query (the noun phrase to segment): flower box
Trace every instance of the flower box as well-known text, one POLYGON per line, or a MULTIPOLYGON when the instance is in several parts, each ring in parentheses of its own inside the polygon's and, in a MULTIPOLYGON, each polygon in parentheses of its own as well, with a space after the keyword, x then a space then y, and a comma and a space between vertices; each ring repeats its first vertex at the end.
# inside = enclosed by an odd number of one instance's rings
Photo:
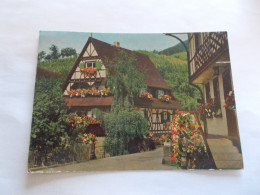
POLYGON ((169 95, 158 95, 158 99, 164 102, 169 102, 170 101, 172 97, 169 95))
POLYGON ((145 92, 141 93, 141 97, 140 95, 141 98, 146 99, 152 101, 153 101, 153 95, 151 93, 147 92, 145 92))
POLYGON ((68 95, 72 98, 73 97, 82 97, 93 96, 97 96, 101 97, 102 96, 109 96, 110 94, 110 92, 109 88, 105 88, 107 89, 77 89, 73 89, 69 91, 67 90, 68 95))

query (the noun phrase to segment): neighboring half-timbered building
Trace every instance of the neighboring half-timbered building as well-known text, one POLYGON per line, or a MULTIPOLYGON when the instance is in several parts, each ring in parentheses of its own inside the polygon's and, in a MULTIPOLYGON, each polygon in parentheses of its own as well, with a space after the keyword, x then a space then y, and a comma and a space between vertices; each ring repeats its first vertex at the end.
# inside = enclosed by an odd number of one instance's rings
POLYGON ((135 110, 139 111, 142 115, 148 119, 149 127, 151 131, 157 134, 168 133, 169 129, 166 124, 167 121, 171 120, 173 114, 176 109, 181 109, 181 106, 174 96, 170 87, 166 83, 147 55, 143 54, 120 47, 119 43, 116 42, 112 45, 102 41, 90 37, 84 47, 62 87, 65 100, 70 108, 70 112, 76 112, 91 115, 91 110, 94 108, 100 108, 104 113, 108 113, 110 111, 113 100, 113 95, 109 93, 109 90, 106 85, 107 64, 116 63, 116 58, 121 51, 125 52, 130 55, 133 55, 136 59, 138 70, 142 70, 146 76, 145 84, 147 85, 147 89, 142 89, 139 94, 152 94, 154 100, 149 100, 143 97, 135 97, 134 100, 135 110))

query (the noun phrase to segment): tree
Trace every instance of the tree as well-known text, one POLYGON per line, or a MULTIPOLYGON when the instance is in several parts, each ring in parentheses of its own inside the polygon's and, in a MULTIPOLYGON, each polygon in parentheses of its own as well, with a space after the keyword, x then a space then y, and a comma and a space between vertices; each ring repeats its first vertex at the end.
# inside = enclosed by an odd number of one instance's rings
POLYGON ((50 48, 49 48, 51 52, 50 53, 51 58, 52 60, 57 59, 60 57, 59 51, 57 46, 53 44, 53 46, 52 44, 50 48))
POLYGON ((49 162, 47 156, 57 148, 62 147, 65 142, 68 138, 66 130, 67 126, 66 124, 67 112, 62 95, 61 89, 60 87, 61 81, 54 77, 48 78, 43 77, 37 80, 35 88, 35 95, 33 111, 31 136, 30 149, 38 154, 37 155, 45 164, 49 162))
POLYGON ((46 55, 44 59, 46 60, 44 61, 50 61, 51 59, 51 55, 49 54, 47 55, 46 55))
POLYGON ((42 51, 38 53, 38 62, 40 62, 45 59, 46 53, 45 51, 42 51))
POLYGON ((127 105, 131 106, 135 105, 133 100, 134 96, 138 95, 140 91, 141 88, 145 88, 146 86, 144 80, 145 82, 145 76, 143 72, 137 71, 137 62, 134 56, 130 56, 125 53, 126 52, 121 52, 117 57, 116 64, 111 64, 111 62, 108 62, 109 66, 108 64, 107 84, 113 94, 114 98, 114 101, 116 105, 124 106, 126 107, 127 105))
POLYGON ((64 48, 62 49, 61 50, 61 56, 62 58, 66 57, 75 56, 77 55, 76 50, 72 48, 64 48))
POLYGON ((109 65, 107 77, 107 84, 114 96, 114 102, 112 106, 111 112, 105 118, 104 122, 107 133, 105 141, 105 150, 112 156, 116 155, 120 155, 129 153, 129 144, 132 143, 136 144, 141 142, 143 138, 148 132, 148 124, 146 119, 139 113, 133 110, 134 102, 134 96, 138 95, 141 88, 147 87, 144 83, 145 77, 143 73, 137 70, 137 64, 136 60, 134 56, 130 56, 123 52, 117 56, 116 64, 110 64, 107 62, 109 65))
POLYGON ((142 142, 143 138, 144 135, 148 134, 148 123, 146 119, 139 113, 135 111, 131 111, 122 109, 117 113, 113 112, 106 116, 104 121, 107 133, 107 135, 104 144, 105 150, 112 156, 121 155, 131 153, 129 146, 130 148, 133 142, 135 146, 142 142))

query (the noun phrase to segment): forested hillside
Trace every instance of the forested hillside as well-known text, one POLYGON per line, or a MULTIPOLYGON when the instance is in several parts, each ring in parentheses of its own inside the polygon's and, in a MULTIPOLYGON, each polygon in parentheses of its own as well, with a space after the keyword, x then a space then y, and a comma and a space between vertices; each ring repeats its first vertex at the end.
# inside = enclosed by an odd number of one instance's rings
POLYGON ((73 66, 77 58, 78 57, 71 57, 67 58, 64 58, 52 60, 48 61, 40 62, 38 64, 39 67, 58 73, 59 73, 63 76, 61 77, 66 77, 69 73, 73 66))
POLYGON ((188 72, 187 59, 186 52, 177 53, 169 56, 161 54, 151 52, 143 51, 137 51, 143 53, 149 56, 149 57, 161 74, 168 85, 173 89, 173 93, 174 95, 179 101, 185 109, 191 111, 197 109, 197 99, 200 98, 199 91, 195 88, 190 85, 189 86, 188 72))
MULTIPOLYGON (((159 52, 159 54, 170 55, 177 53, 184 52, 185 50, 185 49, 182 43, 180 43, 174 46, 163 50, 159 52)), ((185 40, 184 43, 188 49, 188 40, 185 40)))

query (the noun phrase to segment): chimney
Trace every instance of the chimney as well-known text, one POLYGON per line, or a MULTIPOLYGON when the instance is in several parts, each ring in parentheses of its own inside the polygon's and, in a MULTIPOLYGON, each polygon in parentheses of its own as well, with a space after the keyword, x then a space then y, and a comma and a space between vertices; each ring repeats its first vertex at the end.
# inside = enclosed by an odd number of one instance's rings
POLYGON ((120 43, 118 41, 114 41, 116 42, 113 42, 113 46, 118 47, 120 47, 120 43))

